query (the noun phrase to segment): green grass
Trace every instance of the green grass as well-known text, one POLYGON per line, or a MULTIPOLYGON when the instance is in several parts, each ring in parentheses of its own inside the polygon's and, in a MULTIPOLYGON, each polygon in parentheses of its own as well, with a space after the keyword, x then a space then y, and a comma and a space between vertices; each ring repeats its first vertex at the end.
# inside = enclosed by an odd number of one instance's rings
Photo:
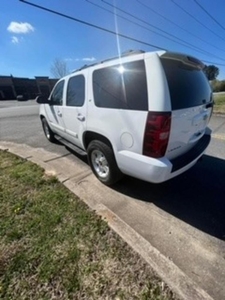
POLYGON ((0 299, 89 299, 175 299, 174 295, 164 283, 156 277, 148 265, 120 238, 109 228, 107 224, 97 216, 80 200, 63 186, 55 177, 47 176, 40 167, 6 152, 0 150, 0 299))
POLYGON ((225 94, 214 94, 214 99, 215 103, 214 108, 214 113, 223 113, 224 115, 225 111, 225 94))

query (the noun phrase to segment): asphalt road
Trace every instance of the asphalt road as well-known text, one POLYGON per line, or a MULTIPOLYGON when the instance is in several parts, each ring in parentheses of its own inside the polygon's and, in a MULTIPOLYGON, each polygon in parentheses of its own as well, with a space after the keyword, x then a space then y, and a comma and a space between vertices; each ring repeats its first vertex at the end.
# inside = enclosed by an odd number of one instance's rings
POLYGON ((42 128, 38 113, 39 111, 39 106, 33 99, 32 100, 20 102, 16 101, 0 101, 0 140, 5 141, 11 141, 17 143, 24 143, 28 145, 32 146, 36 148, 44 148, 47 150, 56 152, 62 154, 68 153, 64 146, 60 145, 56 145, 49 143, 43 134, 42 128))
MULTIPOLYGON (((221 296, 224 291, 223 284, 225 277, 225 271, 221 270, 225 257, 225 175, 225 117, 219 116, 213 116, 210 122, 210 126, 213 131, 213 136, 210 146, 200 162, 187 172, 169 181, 159 185, 150 184, 127 176, 110 190, 115 197, 113 202, 107 202, 107 193, 105 197, 107 206, 114 211, 128 223, 132 225, 142 236, 148 240, 165 255, 170 257, 181 269, 186 270, 189 276, 194 276, 195 280, 201 282, 205 270, 200 270, 206 268, 208 273, 206 285, 213 294, 221 296), (221 278, 222 283, 218 282, 218 287, 214 287, 215 281, 211 280, 213 285, 209 288, 210 276, 217 278, 217 273, 221 278), (161 228, 157 227, 159 223, 156 219, 160 215, 161 228), (192 272, 195 267, 196 275, 192 272), (209 263, 210 269, 205 265, 209 263), (176 229, 180 231, 175 233, 176 229)), ((33 101, 20 102, 14 101, 0 101, 0 140, 24 144, 37 148, 42 148, 63 155, 70 155, 74 169, 81 159, 63 146, 49 143, 43 133, 38 114, 38 105, 33 101)))

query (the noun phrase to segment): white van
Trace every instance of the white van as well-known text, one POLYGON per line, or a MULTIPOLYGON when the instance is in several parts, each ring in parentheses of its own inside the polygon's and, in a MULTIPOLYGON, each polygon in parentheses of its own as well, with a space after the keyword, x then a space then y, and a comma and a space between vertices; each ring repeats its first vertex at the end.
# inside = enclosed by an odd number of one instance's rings
POLYGON ((203 154, 209 144, 211 131, 206 127, 212 114, 213 104, 212 91, 205 75, 202 70, 204 65, 197 59, 183 54, 162 51, 146 53, 142 51, 132 51, 118 58, 106 60, 100 63, 85 67, 59 80, 55 86, 49 98, 38 97, 37 101, 40 105, 40 117, 46 137, 52 142, 56 139, 82 154, 87 154, 89 163, 94 173, 100 181, 107 185, 111 185, 121 178, 123 173, 149 182, 160 183, 179 175, 194 165, 203 154))

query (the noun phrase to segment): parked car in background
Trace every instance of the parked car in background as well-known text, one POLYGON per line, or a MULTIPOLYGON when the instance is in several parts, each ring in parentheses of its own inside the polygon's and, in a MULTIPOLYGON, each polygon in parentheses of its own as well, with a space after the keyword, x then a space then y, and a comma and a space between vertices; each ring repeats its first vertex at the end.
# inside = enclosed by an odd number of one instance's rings
POLYGON ((87 154, 89 163, 96 177, 105 184, 109 185, 113 184, 125 174, 150 182, 157 183, 163 182, 183 173, 195 164, 203 154, 209 144, 211 131, 207 127, 212 113, 213 105, 212 92, 208 81, 202 70, 204 65, 197 59, 188 55, 163 51, 152 52, 132 51, 118 58, 106 60, 100 63, 85 67, 59 80, 55 86, 49 98, 39 96, 36 101, 40 104, 40 117, 46 137, 51 142, 58 140, 81 154, 87 154))
POLYGON ((16 101, 24 101, 28 100, 28 98, 26 94, 21 94, 23 95, 17 95, 16 99, 18 100, 16 101))

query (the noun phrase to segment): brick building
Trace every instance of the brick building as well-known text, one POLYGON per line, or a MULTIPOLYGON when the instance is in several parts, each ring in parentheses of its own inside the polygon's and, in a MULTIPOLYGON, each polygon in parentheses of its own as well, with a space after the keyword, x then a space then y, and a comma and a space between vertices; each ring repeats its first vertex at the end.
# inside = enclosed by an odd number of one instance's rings
POLYGON ((15 77, 11 76, 0 76, 0 100, 10 100, 15 99, 19 95, 23 95, 25 98, 30 99, 34 99, 37 95, 38 94, 43 94, 47 96, 49 95, 53 87, 57 81, 57 79, 50 79, 49 77, 41 76, 43 77, 39 76, 35 77, 35 79, 23 78, 15 77))

